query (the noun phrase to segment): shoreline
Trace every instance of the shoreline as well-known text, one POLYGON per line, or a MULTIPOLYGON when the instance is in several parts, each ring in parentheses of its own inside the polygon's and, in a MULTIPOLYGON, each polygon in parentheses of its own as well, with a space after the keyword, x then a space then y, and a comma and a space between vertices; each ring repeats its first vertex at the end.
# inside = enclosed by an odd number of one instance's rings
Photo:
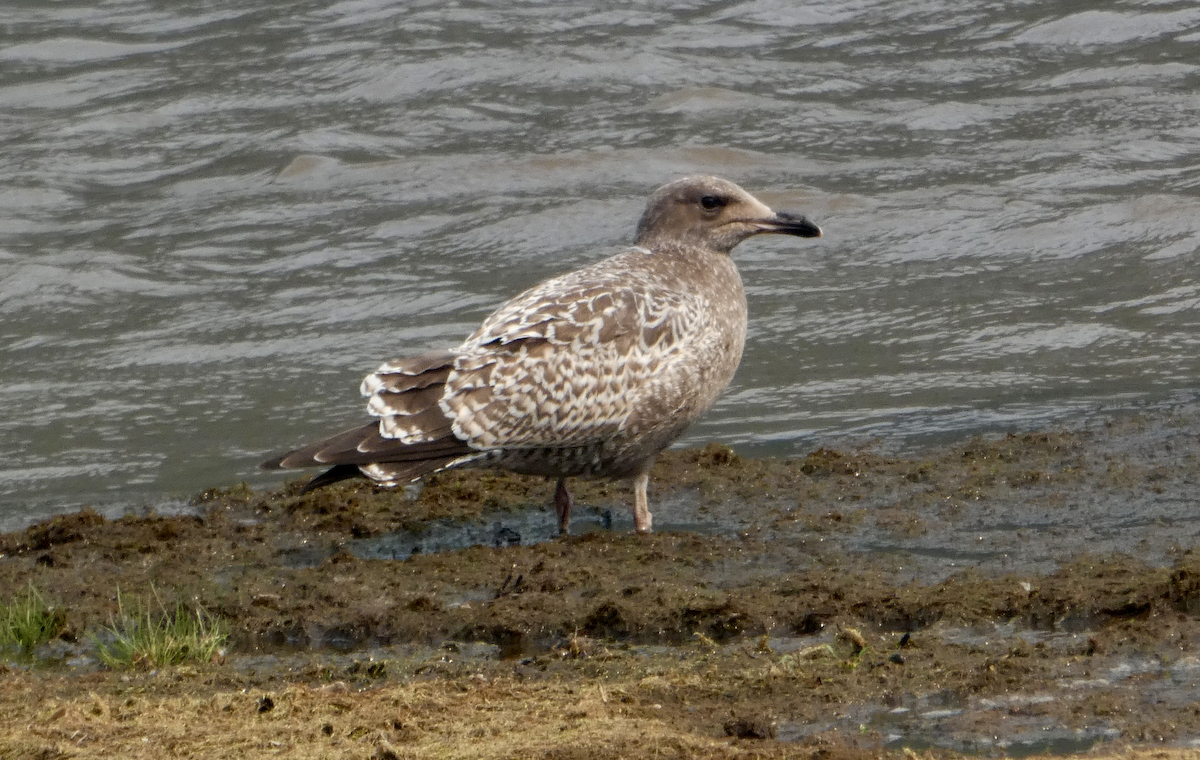
POLYGON ((86 509, 0 536, 0 589, 35 588, 65 614, 66 629, 35 664, 11 662, 4 667, 0 731, 25 750, 152 756, 127 737, 142 730, 150 747, 200 757, 278 752, 285 745, 294 756, 652 756, 632 735, 657 742, 661 754, 709 757, 874 756, 912 750, 972 754, 1123 751, 1124 745, 1187 748, 1200 732, 1200 564, 1192 492, 1200 477, 1200 417, 1190 408, 1164 414, 1128 416, 1088 428, 980 437, 902 457, 870 449, 820 449, 796 459, 747 459, 720 445, 666 452, 652 476, 650 498, 661 533, 631 535, 626 485, 583 481, 577 491, 582 535, 541 540, 554 524, 546 482, 499 473, 466 471, 437 475, 415 498, 354 483, 297 497, 300 480, 270 494, 235 485, 197 495, 194 515, 104 517, 86 509), (169 603, 184 599, 229 622, 234 636, 220 661, 146 671, 105 670, 89 658, 89 636, 116 612, 116 595, 145 600, 152 589, 169 603), (245 709, 256 692, 274 695, 272 711, 245 709), (29 722, 56 715, 42 731, 29 722))

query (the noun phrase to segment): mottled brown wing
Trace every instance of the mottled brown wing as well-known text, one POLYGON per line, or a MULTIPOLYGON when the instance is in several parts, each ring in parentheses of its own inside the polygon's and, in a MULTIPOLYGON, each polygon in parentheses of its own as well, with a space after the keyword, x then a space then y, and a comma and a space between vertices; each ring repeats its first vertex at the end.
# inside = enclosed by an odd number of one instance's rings
POLYGON ((502 306, 458 350, 459 356, 447 380, 441 406, 451 420, 454 434, 476 449, 570 447, 601 441, 614 435, 676 361, 693 331, 685 328, 705 320, 704 304, 690 295, 665 289, 633 272, 599 282, 588 282, 589 269, 577 273, 545 283, 502 306))

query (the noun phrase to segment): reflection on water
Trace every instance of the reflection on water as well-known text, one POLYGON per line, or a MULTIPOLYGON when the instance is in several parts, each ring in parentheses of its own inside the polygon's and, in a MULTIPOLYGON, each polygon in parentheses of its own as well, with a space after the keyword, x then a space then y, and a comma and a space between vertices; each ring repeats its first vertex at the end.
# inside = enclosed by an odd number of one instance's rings
POLYGON ((719 438, 757 452, 797 452, 836 440, 877 436, 898 447, 933 437, 1042 424, 1107 409, 1190 399, 1196 386, 1200 159, 1195 45, 1200 39, 1200 10, 1172 3, 967 5, 946 2, 676 3, 663 10, 610 2, 590 12, 544 4, 483 8, 375 1, 179 7, 25 2, 7 10, 0 70, 0 317, 0 519, 18 520, 81 503, 145 504, 243 478, 261 486, 278 480, 254 469, 262 456, 361 417, 358 380, 385 357, 456 343, 496 303, 549 274, 593 260, 627 242, 646 193, 683 172, 727 174, 774 206, 802 210, 827 230, 823 241, 756 240, 737 251, 751 302, 751 336, 735 386, 687 441, 719 438))

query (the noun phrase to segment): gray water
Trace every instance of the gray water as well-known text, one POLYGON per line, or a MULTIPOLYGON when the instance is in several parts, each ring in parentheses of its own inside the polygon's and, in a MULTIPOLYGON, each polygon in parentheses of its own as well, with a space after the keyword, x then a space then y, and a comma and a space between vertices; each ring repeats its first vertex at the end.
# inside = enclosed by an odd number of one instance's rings
POLYGON ((870 0, 633 3, 275 2, 9 2, 0 11, 0 525, 92 502, 109 509, 166 504, 211 485, 280 483, 255 465, 268 454, 360 420, 365 411, 356 386, 382 359, 455 344, 497 303, 550 274, 592 261, 628 242, 645 197, 656 185, 694 171, 728 175, 774 207, 806 213, 825 228, 824 240, 754 239, 735 252, 751 299, 750 344, 733 388, 683 443, 721 439, 750 453, 799 454, 821 443, 877 437, 889 446, 1077 420, 1115 409, 1168 405, 1196 397, 1200 250, 1200 7, 1177 2, 977 2, 870 0))

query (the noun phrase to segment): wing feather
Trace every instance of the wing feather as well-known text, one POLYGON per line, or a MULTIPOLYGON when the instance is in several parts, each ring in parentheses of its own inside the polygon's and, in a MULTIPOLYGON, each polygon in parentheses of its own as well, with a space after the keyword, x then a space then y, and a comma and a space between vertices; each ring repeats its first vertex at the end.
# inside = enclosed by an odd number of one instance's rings
POLYGON ((476 448, 564 448, 588 445, 616 435, 664 377, 664 371, 674 368, 693 331, 683 328, 687 324, 704 326, 707 306, 701 297, 665 287, 637 271, 616 272, 591 267, 542 284, 505 304, 492 315, 457 350, 460 354, 446 382, 440 405, 456 436, 476 448))
POLYGON ((452 435, 419 443, 405 443, 395 438, 384 437, 380 431, 380 423, 374 421, 342 432, 323 440, 272 459, 262 464, 265 469, 287 469, 323 465, 360 465, 379 462, 414 462, 430 459, 462 456, 474 452, 467 444, 452 435))
MULTIPOLYGON (((264 468, 285 468, 324 465, 359 466, 370 478, 388 483, 471 461, 491 451, 507 449, 565 449, 589 447, 620 434, 637 435, 638 418, 651 410, 658 421, 687 411, 681 405, 694 396, 680 389, 700 387, 696 375, 705 372, 704 360, 714 357, 712 345, 699 352, 694 344, 715 332, 711 305, 702 296, 665 285, 643 267, 621 265, 646 254, 637 250, 543 283, 502 305, 459 347, 387 362, 363 381, 362 393, 370 397, 369 411, 380 419, 265 462, 264 468)), ((740 353, 741 343, 728 347, 740 353)))

